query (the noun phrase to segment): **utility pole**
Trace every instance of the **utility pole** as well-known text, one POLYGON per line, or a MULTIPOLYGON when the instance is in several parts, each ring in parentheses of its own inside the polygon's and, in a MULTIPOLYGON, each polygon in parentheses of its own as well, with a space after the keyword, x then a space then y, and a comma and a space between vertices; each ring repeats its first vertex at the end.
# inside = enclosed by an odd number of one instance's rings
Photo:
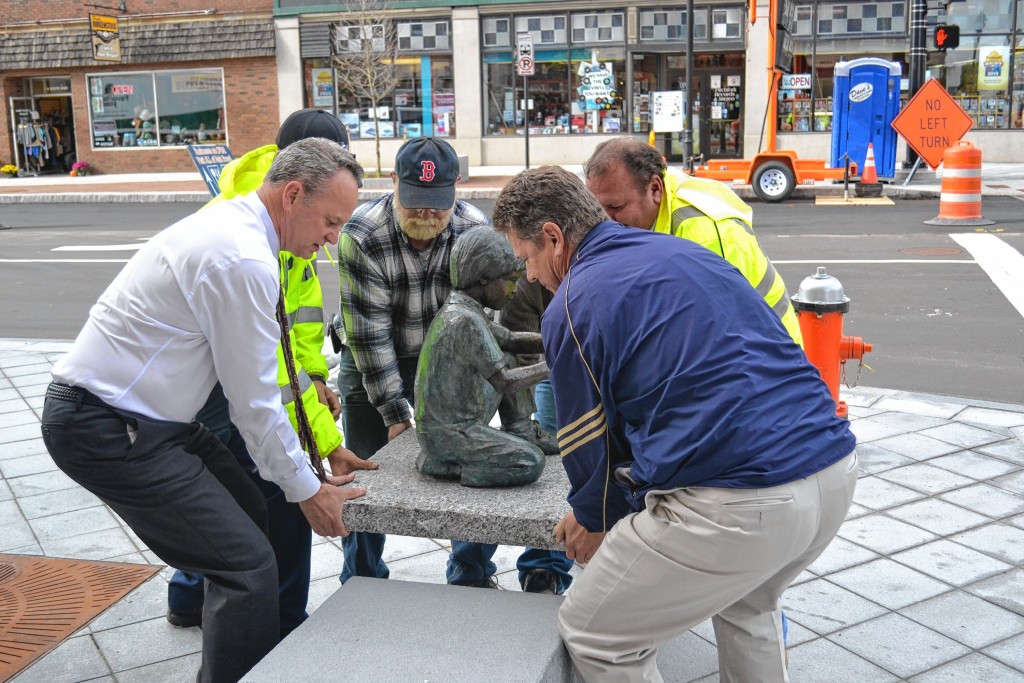
POLYGON ((684 167, 687 172, 692 172, 693 144, 692 117, 692 104, 693 100, 692 89, 694 69, 694 0, 687 0, 687 41, 686 45, 687 52, 683 104, 683 136, 682 143, 683 147, 684 167))
MULTIPOLYGON (((928 55, 927 44, 927 0, 912 0, 911 25, 911 37, 912 41, 909 64, 909 97, 912 98, 924 84, 927 59, 928 55)), ((904 167, 908 168, 912 167, 919 157, 908 144, 904 167)))

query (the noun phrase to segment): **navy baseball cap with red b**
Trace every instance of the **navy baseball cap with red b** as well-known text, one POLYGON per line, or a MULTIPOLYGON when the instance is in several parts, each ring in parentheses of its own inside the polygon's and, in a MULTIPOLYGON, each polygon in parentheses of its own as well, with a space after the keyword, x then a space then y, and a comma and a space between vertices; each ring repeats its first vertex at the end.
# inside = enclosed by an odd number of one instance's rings
POLYGON ((398 198, 403 207, 411 209, 423 209, 446 210, 452 208, 455 203, 455 185, 459 177, 459 164, 457 154, 450 144, 439 138, 412 138, 402 145, 396 156, 395 170, 398 180, 398 198))

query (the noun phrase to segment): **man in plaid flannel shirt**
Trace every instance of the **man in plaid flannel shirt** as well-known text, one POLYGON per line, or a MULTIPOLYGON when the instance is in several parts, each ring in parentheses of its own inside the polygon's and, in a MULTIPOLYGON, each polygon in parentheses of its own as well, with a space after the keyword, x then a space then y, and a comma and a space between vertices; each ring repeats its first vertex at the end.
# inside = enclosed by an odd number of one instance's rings
MULTIPOLYGON (((414 137, 399 148, 392 177, 397 191, 358 208, 344 227, 339 242, 339 267, 343 329, 337 329, 343 340, 338 381, 346 446, 361 457, 368 458, 412 425, 413 390, 418 357, 429 325, 452 289, 449 271, 451 249, 460 234, 471 227, 491 224, 487 216, 471 205, 455 198, 455 184, 459 177, 458 158, 453 148, 442 139, 414 137)), ((448 583, 482 587, 495 587, 494 545, 453 541, 447 572, 448 583)), ((389 577, 388 567, 382 559, 385 534, 356 532, 343 539, 345 562, 340 578, 343 583, 352 576, 389 577)))

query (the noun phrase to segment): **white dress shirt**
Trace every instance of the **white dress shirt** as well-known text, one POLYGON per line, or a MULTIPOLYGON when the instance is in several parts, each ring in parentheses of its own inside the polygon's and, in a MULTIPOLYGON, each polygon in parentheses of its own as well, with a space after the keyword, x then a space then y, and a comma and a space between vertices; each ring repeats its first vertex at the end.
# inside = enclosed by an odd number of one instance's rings
POLYGON ((289 501, 303 501, 317 492, 320 485, 303 452, 280 399, 277 378, 276 348, 281 338, 275 315, 280 286, 279 241, 266 207, 254 192, 189 216, 156 235, 130 261, 100 297, 69 353, 53 367, 53 381, 85 388, 114 407, 165 421, 192 422, 219 378, 229 401, 231 418, 240 431, 262 477, 280 485, 289 501))

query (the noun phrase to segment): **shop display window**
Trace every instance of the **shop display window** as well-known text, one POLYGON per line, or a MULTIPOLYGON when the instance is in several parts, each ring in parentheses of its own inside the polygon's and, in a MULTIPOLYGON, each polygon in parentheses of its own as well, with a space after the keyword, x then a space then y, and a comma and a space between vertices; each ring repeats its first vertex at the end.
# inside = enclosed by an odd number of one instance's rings
POLYGON ((566 51, 544 51, 537 54, 535 75, 527 78, 528 93, 532 106, 528 118, 522 108, 523 78, 516 75, 510 53, 486 55, 484 68, 484 109, 488 135, 524 135, 524 122, 528 120, 530 135, 609 133, 625 132, 626 126, 623 118, 624 72, 624 59, 604 59, 589 50, 573 50, 573 60, 566 60, 566 51))
POLYGON ((1024 106, 1024 83, 1020 82, 1021 69, 1015 66, 1015 78, 1011 78, 1010 68, 1011 50, 1008 37, 962 37, 958 49, 930 56, 928 75, 939 80, 967 114, 972 118, 976 129, 999 129, 1020 128, 1021 111, 1024 106))
POLYGON ((87 76, 92 147, 96 149, 113 148, 155 148, 226 141, 226 120, 223 105, 224 83, 221 68, 151 72, 107 73, 87 76))
MULTIPOLYGON (((376 113, 369 99, 357 97, 350 92, 340 91, 338 97, 338 117, 347 125, 351 139, 374 139, 377 127, 382 138, 406 138, 426 136, 441 137, 454 137, 456 122, 454 83, 452 60, 450 56, 423 55, 399 57, 396 61, 398 83, 393 93, 379 101, 376 113)), ((329 61, 315 62, 307 72, 308 92, 312 93, 312 101, 306 104, 329 109, 334 104, 329 97, 318 101, 316 83, 321 72, 330 73, 329 61)))

